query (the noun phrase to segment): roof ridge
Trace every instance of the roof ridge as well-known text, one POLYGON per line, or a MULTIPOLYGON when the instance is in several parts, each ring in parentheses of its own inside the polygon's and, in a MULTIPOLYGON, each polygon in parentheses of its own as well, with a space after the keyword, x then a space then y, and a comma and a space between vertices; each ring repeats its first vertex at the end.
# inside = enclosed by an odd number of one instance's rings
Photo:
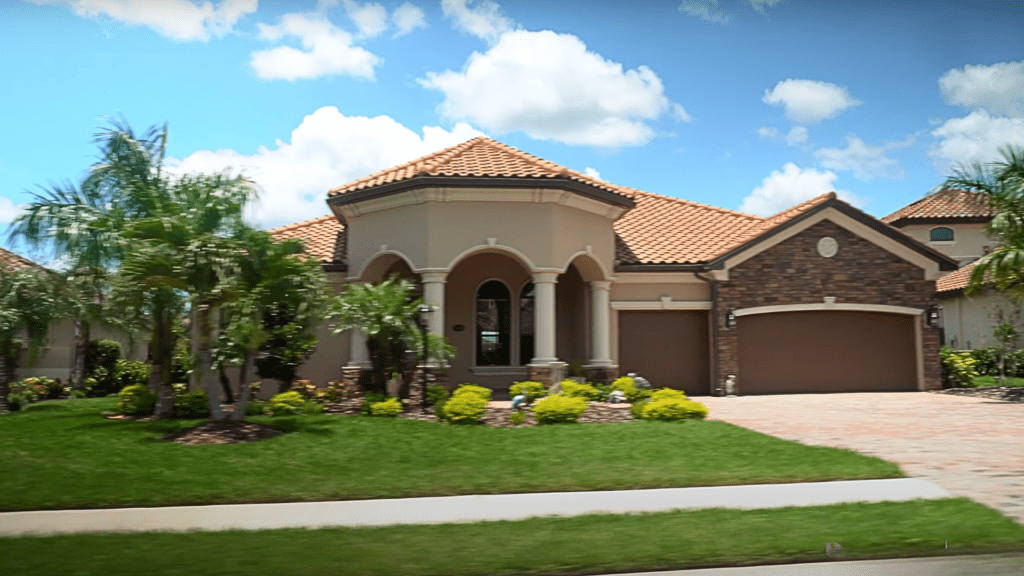
POLYGON ((571 170, 565 166, 559 164, 528 153, 511 146, 492 139, 488 139, 492 144, 521 159, 534 165, 562 176, 568 175, 571 170))
POLYGON ((630 191, 635 194, 647 195, 702 208, 729 215, 743 217, 759 222, 767 221, 767 218, 747 213, 715 206, 681 198, 621 186, 619 187, 630 191))
MULTIPOLYGON (((412 161, 411 163, 424 162, 424 166, 419 169, 416 175, 426 175, 441 166, 457 158, 473 147, 490 139, 485 137, 480 136, 441 150, 436 152, 412 161)), ((398 166, 386 171, 394 171, 402 166, 398 166)))
MULTIPOLYGON (((308 220, 298 222, 267 230, 269 233, 286 231, 291 230, 323 221, 329 219, 336 219, 333 213, 324 216, 318 217, 308 220)), ((344 225, 339 222, 339 225, 344 225)))

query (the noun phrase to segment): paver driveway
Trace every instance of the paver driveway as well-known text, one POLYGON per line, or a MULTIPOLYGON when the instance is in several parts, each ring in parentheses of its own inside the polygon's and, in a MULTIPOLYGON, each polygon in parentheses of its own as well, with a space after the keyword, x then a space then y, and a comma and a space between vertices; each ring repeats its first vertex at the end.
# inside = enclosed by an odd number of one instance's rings
POLYGON ((852 449, 898 463, 908 475, 927 479, 958 495, 966 496, 997 509, 1024 524, 1024 404, 923 392, 815 394, 699 398, 710 410, 709 419, 721 420, 777 437, 808 444, 852 449))

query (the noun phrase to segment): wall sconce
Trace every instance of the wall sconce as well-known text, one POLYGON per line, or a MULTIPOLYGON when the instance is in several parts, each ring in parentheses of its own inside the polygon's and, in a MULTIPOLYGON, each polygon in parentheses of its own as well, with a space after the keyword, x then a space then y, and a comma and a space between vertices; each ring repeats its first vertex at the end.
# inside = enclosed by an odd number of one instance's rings
POLYGON ((725 327, 728 329, 732 329, 736 327, 737 318, 733 310, 728 310, 725 316, 725 327))
POLYGON ((937 305, 931 305, 926 311, 926 321, 928 326, 933 327, 942 327, 942 311, 937 305))

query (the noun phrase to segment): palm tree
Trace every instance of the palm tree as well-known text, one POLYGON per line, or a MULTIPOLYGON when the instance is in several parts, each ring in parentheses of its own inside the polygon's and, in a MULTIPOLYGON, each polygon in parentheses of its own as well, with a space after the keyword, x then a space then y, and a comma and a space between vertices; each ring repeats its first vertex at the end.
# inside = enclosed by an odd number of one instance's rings
POLYGON ((962 165, 955 168, 952 175, 943 184, 943 188, 957 188, 985 194, 996 214, 986 226, 986 231, 1000 243, 995 250, 980 259, 972 272, 968 292, 975 292, 991 281, 1008 297, 1017 301, 1024 300, 1024 147, 1008 145, 1000 148, 1001 159, 984 164, 977 162, 966 166, 962 165))
POLYGON ((0 407, 6 410, 10 382, 15 378, 10 361, 11 357, 16 358, 21 348, 18 338, 23 335, 27 341, 30 357, 34 357, 38 351, 46 342, 50 323, 57 315, 58 306, 54 294, 54 279, 49 271, 31 267, 12 270, 0 266, 0 407))

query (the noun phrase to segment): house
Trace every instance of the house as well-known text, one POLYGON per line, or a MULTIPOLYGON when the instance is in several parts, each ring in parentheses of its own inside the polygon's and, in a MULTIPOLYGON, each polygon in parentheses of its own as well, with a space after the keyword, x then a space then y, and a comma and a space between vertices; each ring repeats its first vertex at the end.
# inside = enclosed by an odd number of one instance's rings
MULTIPOLYGON (((74 357, 75 337, 75 322, 66 318, 55 322, 50 326, 46 343, 33 362, 27 350, 23 350, 18 361, 18 368, 15 373, 15 379, 21 379, 32 376, 40 376, 69 382, 74 357)), ((116 341, 122 346, 122 357, 137 360, 143 360, 147 357, 145 343, 136 342, 133 348, 129 339, 125 334, 103 326, 95 326, 91 334, 93 339, 108 339, 116 341)), ((43 272, 49 269, 5 249, 0 248, 0 266, 8 270, 16 270, 26 268, 35 268, 43 272)))
MULTIPOLYGON (((375 282, 394 274, 414 280, 432 310, 428 330, 445 336, 459 352, 447 373, 449 383, 474 382, 502 392, 515 380, 558 381, 569 363, 582 363, 591 380, 605 382, 628 372, 640 373, 656 387, 680 388, 693 395, 723 394, 728 380, 742 394, 878 390, 919 390, 940 388, 935 280, 958 267, 954 259, 847 204, 830 193, 765 218, 610 184, 486 138, 477 138, 330 190, 327 201, 332 215, 271 230, 274 237, 306 239, 307 251, 320 260, 332 283, 375 282)), ((319 381, 355 376, 369 367, 364 339, 352 334, 347 340, 329 339, 303 369, 302 375, 319 381)))
POLYGON ((944 189, 916 201, 885 217, 881 220, 957 260, 961 267, 937 280, 937 292, 944 330, 943 343, 957 349, 968 349, 996 344, 991 332, 1000 318, 1017 323, 1020 330, 1024 333, 1024 320, 1020 313, 1020 306, 1011 302, 993 288, 969 296, 964 293, 977 260, 999 244, 985 232, 985 226, 995 215, 984 194, 954 189, 944 189))

